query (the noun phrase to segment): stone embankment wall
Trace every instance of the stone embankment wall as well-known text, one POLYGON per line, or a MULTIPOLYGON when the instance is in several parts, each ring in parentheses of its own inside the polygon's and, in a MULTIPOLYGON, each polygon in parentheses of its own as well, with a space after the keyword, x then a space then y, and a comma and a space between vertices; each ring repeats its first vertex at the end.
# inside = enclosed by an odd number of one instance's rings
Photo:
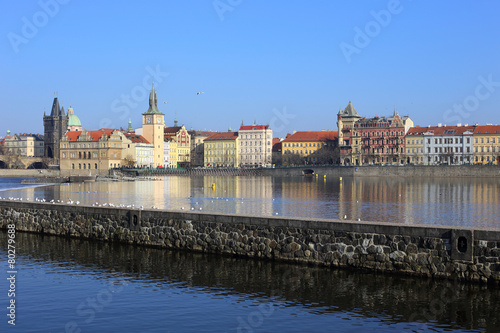
POLYGON ((452 178, 461 177, 500 177, 500 166, 492 165, 453 165, 419 166, 405 165, 403 166, 361 166, 357 167, 353 166, 309 166, 282 168, 275 168, 261 169, 261 174, 268 176, 297 176, 302 175, 304 170, 313 170, 315 174, 331 176, 350 177, 416 177, 420 178, 424 177, 452 178))
POLYGON ((0 201, 0 228, 6 229, 8 224, 16 224, 16 231, 23 231, 149 246, 205 252, 328 266, 364 269, 374 271, 400 273, 431 277, 456 279, 464 281, 500 284, 500 230, 485 230, 462 228, 422 226, 408 226, 384 223, 363 223, 347 221, 300 219, 272 217, 254 217, 234 215, 222 215, 152 210, 137 210, 24 202, 0 201))

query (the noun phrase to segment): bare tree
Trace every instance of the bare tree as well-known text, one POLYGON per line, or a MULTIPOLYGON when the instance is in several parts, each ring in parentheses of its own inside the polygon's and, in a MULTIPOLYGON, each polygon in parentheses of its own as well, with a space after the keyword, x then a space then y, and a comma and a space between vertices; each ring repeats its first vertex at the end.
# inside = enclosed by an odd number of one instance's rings
POLYGON ((134 166, 136 163, 136 161, 131 154, 129 154, 123 159, 123 163, 122 164, 127 167, 134 166))

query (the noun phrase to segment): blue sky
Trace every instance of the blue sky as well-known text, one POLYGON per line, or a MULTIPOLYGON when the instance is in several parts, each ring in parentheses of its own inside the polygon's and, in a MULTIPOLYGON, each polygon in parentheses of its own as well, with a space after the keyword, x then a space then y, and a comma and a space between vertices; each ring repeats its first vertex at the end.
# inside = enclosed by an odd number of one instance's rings
POLYGON ((134 127, 140 127, 143 112, 148 109, 148 93, 154 75, 160 110, 165 114, 167 124, 172 125, 175 111, 180 124, 197 129, 218 130, 237 129, 241 123, 270 124, 278 137, 294 130, 336 129, 336 113, 351 101, 362 116, 391 115, 395 107, 401 115, 409 115, 417 125, 469 123, 500 123, 500 26, 498 1, 373 1, 293 0, 274 2, 261 0, 153 1, 112 1, 43 0, 39 1, 2 1, 0 28, 1 136, 9 129, 14 133, 24 132, 43 133, 43 112, 49 112, 55 91, 66 110, 71 105, 86 129, 126 127, 130 116, 134 127))

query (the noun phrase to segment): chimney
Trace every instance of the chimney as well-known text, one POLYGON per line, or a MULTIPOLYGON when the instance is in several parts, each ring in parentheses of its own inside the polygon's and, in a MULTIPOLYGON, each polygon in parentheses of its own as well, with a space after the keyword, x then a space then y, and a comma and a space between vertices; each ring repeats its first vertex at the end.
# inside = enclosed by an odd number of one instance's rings
POLYGON ((461 123, 457 123, 457 127, 461 127, 463 125, 461 123))
POLYGON ((442 123, 438 123, 438 126, 436 127, 442 127, 442 123))

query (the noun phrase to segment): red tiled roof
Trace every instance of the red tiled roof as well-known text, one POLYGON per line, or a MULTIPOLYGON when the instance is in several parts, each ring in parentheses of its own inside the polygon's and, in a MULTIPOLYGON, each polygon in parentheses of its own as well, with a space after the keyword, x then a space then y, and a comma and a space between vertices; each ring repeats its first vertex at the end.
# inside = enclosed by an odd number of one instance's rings
POLYGON ((205 139, 203 140, 206 141, 225 140, 235 140, 238 136, 238 132, 223 132, 221 133, 216 133, 205 139))
POLYGON ((197 136, 201 136, 208 137, 214 134, 216 134, 217 133, 212 131, 208 131, 192 130, 194 131, 189 131, 187 132, 191 135, 197 136))
POLYGON ((500 125, 483 125, 479 126, 476 126, 474 133, 475 134, 500 134, 500 125))
MULTIPOLYGON (((98 129, 100 130, 91 131, 87 131, 87 134, 90 136, 92 141, 99 141, 99 139, 103 136, 101 135, 105 135, 108 137, 112 134, 115 129, 98 129)), ((69 141, 77 141, 82 132, 80 131, 70 131, 66 132, 66 137, 67 137, 69 141)))
POLYGON ((165 127, 164 129, 164 133, 176 133, 183 127, 181 126, 177 126, 175 127, 165 127))
POLYGON ((142 136, 134 133, 123 133, 124 135, 125 136, 134 143, 146 143, 148 144, 151 143, 142 136))
POLYGON ((315 141, 338 140, 338 131, 299 131, 291 135, 287 136, 288 137, 282 141, 284 142, 292 142, 315 141))
POLYGON ((80 137, 81 131, 69 131, 65 133, 68 140, 73 142, 78 140, 79 135, 80 137))
POLYGON ((175 138, 176 136, 172 134, 173 135, 169 135, 165 134, 164 137, 164 142, 166 142, 175 138))
POLYGON ((432 126, 428 127, 411 127, 407 133, 407 136, 423 135, 425 133, 431 133, 435 135, 462 135, 467 131, 474 132, 474 126, 432 126))
POLYGON ((257 130, 268 129, 269 127, 269 125, 251 125, 245 126, 247 125, 241 125, 239 129, 240 131, 243 130, 257 130))

